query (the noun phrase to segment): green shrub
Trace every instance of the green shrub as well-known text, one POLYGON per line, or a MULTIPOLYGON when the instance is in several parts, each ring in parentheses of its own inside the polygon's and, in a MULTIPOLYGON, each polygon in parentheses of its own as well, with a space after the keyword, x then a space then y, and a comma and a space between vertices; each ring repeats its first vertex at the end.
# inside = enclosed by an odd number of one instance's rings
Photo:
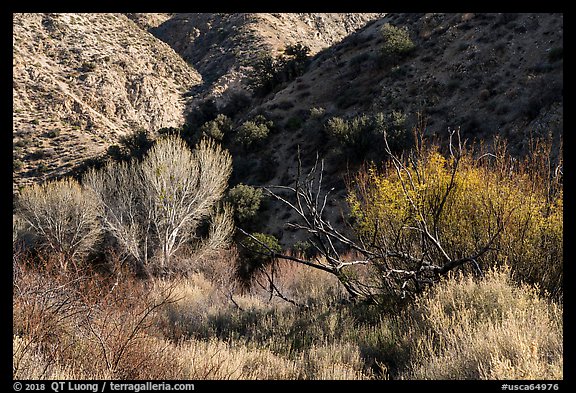
MULTIPOLYGON (((143 158, 146 153, 151 149, 154 144, 154 140, 149 132, 144 129, 139 129, 123 136, 119 139, 120 147, 122 155, 122 159, 126 159, 135 158, 139 160, 143 158)), ((114 154, 118 152, 113 152, 114 154)))
POLYGON ((314 252, 314 248, 312 244, 308 241, 298 241, 294 243, 292 247, 295 252, 305 257, 306 258, 310 258, 313 256, 314 252))
POLYGON ((259 210, 262 197, 262 190, 258 188, 253 187, 243 184, 238 184, 238 185, 229 190, 225 199, 234 207, 234 216, 239 224, 251 222, 255 218, 258 211, 259 210))
POLYGON ((368 158, 370 155, 375 158, 383 156, 384 134, 386 130, 389 145, 393 151, 399 151, 405 148, 409 145, 409 140, 405 125, 406 119, 406 115, 398 111, 393 111, 391 115, 387 116, 380 112, 370 115, 363 114, 347 119, 337 117, 329 118, 325 125, 325 131, 329 137, 336 140, 339 144, 347 149, 349 155, 356 160, 368 158))
POLYGON ((408 54, 414 50, 416 46, 414 42, 411 39, 408 30, 404 28, 395 27, 387 22, 381 29, 381 31, 384 41, 382 48, 383 56, 387 59, 398 59, 408 54))
POLYGON ((233 123, 231 119, 227 116, 223 114, 218 114, 214 120, 209 121, 205 123, 201 126, 200 130, 203 135, 214 139, 218 141, 222 141, 225 135, 231 131, 233 123))
POLYGON ((246 148, 258 144, 267 138, 273 126, 273 122, 267 119, 262 115, 258 115, 251 120, 244 122, 236 131, 235 142, 246 148))
POLYGON ((264 125, 259 125, 252 121, 246 121, 238 128, 237 133, 235 138, 236 142, 245 147, 249 147, 256 143, 263 141, 267 137, 269 133, 269 129, 264 125))
POLYGON ((236 276, 241 286, 245 289, 250 289, 256 279, 265 272, 268 267, 275 261, 273 253, 280 253, 282 249, 277 238, 272 235, 261 233, 254 233, 251 235, 255 238, 248 237, 241 242, 242 248, 241 257, 237 259, 236 276))

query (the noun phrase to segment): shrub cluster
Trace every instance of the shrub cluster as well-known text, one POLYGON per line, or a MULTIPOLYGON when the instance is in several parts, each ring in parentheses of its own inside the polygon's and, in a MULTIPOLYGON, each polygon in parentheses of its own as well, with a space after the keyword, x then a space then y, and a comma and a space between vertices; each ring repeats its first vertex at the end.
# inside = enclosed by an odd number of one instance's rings
POLYGON ((454 157, 445 158, 435 147, 423 147, 399 170, 390 161, 380 170, 372 167, 358 175, 350 192, 349 201, 359 235, 367 239, 377 239, 373 246, 388 249, 394 246, 415 257, 440 261, 445 258, 438 248, 420 249, 422 232, 413 229, 425 226, 452 259, 474 255, 481 250, 486 250, 477 262, 484 268, 507 263, 520 278, 537 283, 552 294, 561 296, 562 290, 563 229, 562 210, 563 192, 557 177, 550 173, 550 150, 540 148, 519 165, 507 154, 503 144, 496 142, 495 155, 484 155, 477 159, 472 150, 464 151, 457 164, 454 157))
POLYGON ((384 141, 384 135, 386 134, 389 146, 395 152, 400 151, 409 146, 409 142, 410 138, 405 126, 406 117, 402 112, 394 111, 388 116, 380 112, 371 115, 363 114, 347 119, 339 117, 332 117, 326 121, 324 129, 329 138, 335 139, 339 144, 345 148, 350 156, 358 160, 368 158, 368 155, 378 156, 383 157, 384 141))
POLYGON ((201 136, 213 138, 217 141, 221 142, 226 134, 227 134, 232 130, 233 124, 232 120, 227 116, 223 114, 218 114, 214 120, 209 121, 205 123, 200 127, 201 136))
POLYGON ((248 83, 257 94, 263 96, 272 91, 275 87, 284 82, 290 81, 303 74, 309 61, 309 56, 310 48, 300 43, 286 46, 284 53, 275 59, 270 54, 265 54, 258 58, 252 66, 252 71, 249 77, 248 83))
POLYGON ((234 209, 234 216, 239 224, 245 224, 249 223, 256 218, 257 213, 259 209, 262 198, 262 190, 245 184, 239 184, 227 192, 226 199, 234 209))
POLYGON ((252 237, 248 237, 242 241, 242 249, 241 258, 238 259, 235 275, 243 288, 250 289, 253 284, 259 277, 267 271, 270 265, 274 263, 275 259, 272 255, 274 253, 280 253, 282 249, 277 238, 272 235, 261 233, 253 233, 252 237))
POLYGON ((254 118, 245 122, 236 129, 234 139, 237 144, 246 148, 259 144, 267 138, 274 124, 271 120, 267 120, 263 115, 259 115, 254 118))
MULTIPOLYGON (((209 234, 219 239, 230 236, 233 228, 226 216, 227 209, 214 209, 224 193, 231 170, 231 156, 211 140, 202 140, 194 151, 190 151, 183 140, 176 136, 169 136, 158 141, 140 161, 135 158, 130 161, 110 162, 101 169, 91 168, 84 177, 82 186, 75 180, 65 179, 23 189, 19 199, 16 213, 27 225, 26 229, 35 236, 35 248, 48 249, 61 256, 61 267, 65 271, 69 262, 81 260, 81 256, 94 247, 101 233, 105 232, 114 239, 121 255, 131 258, 139 269, 148 270, 151 261, 157 262, 162 270, 169 269, 171 259, 180 248, 195 238, 196 230, 203 221, 210 218, 214 225, 220 225, 219 229, 212 228, 209 234)), ((223 243, 219 240, 208 244, 223 243)))

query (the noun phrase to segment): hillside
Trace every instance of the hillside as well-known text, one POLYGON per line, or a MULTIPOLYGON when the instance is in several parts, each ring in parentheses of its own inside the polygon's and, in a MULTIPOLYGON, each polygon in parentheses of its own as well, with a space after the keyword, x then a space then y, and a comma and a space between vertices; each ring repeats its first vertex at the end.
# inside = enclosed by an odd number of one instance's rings
POLYGON ((69 14, 13 14, 13 35, 12 380, 156 380, 193 390, 196 380, 421 380, 544 380, 549 390, 562 390, 564 371, 564 285, 563 14, 440 14, 171 14, 167 13, 69 14))
MULTIPOLYGON (((326 187, 333 188, 336 201, 329 212, 331 221, 337 223, 346 212, 344 175, 354 172, 362 161, 383 158, 378 151, 381 140, 371 144, 365 155, 353 155, 326 133, 326 123, 334 117, 349 119, 359 115, 380 113, 403 134, 409 134, 419 118, 426 122, 426 135, 445 141, 448 129, 461 128, 462 136, 472 142, 498 135, 508 139, 511 152, 519 156, 526 152, 530 137, 552 133, 558 143, 563 131, 563 14, 458 14, 316 14, 35 14, 14 16, 14 187, 67 172, 85 159, 101 154, 123 134, 141 127, 153 131, 165 127, 180 127, 199 102, 215 97, 218 109, 232 92, 246 91, 245 77, 259 53, 279 55, 287 45, 300 42, 311 48, 311 60, 300 77, 278 84, 264 97, 248 96, 247 107, 234 114, 232 130, 223 143, 234 154, 234 171, 231 187, 240 182, 258 186, 270 184, 289 185, 296 175, 297 151, 301 152, 304 169, 310 168, 317 153, 325 159, 326 187), (233 135, 241 124, 260 113, 274 122, 273 132, 259 145, 245 149, 235 144, 233 135), (404 30, 414 48, 403 56, 389 56, 383 32, 388 25, 404 30)), ((301 239, 284 230, 284 222, 295 217, 282 206, 269 200, 260 213, 261 230, 278 236, 286 247, 301 239)))
POLYGON ((273 115, 287 119, 301 111, 316 107, 324 108, 327 116, 340 116, 372 111, 400 111, 408 116, 408 126, 414 125, 416 112, 422 113, 427 120, 430 134, 442 134, 450 127, 461 127, 465 137, 485 138, 497 133, 521 143, 525 132, 531 130, 537 134, 549 129, 558 135, 562 128, 563 63, 562 57, 563 19, 561 14, 447 14, 403 14, 387 16, 318 55, 309 68, 307 73, 270 97, 261 107, 273 115), (417 48, 408 57, 394 64, 382 65, 382 26, 387 23, 407 29, 417 48), (294 105, 286 110, 281 103, 291 101, 294 105))
POLYGON ((123 14, 15 14, 13 18, 13 123, 14 187, 68 171, 83 160, 102 152, 121 135, 138 128, 150 130, 182 124, 186 104, 182 94, 201 81, 200 75, 177 55, 170 47, 143 30, 123 14))
POLYGON ((360 13, 323 14, 313 13, 281 13, 271 14, 267 13, 249 14, 244 13, 226 14, 201 13, 199 14, 176 14, 158 26, 150 30, 155 36, 167 43, 178 53, 201 73, 206 84, 203 93, 218 98, 232 86, 234 90, 243 88, 243 79, 246 75, 246 70, 261 53, 268 53, 274 56, 280 54, 285 47, 299 42, 309 47, 312 55, 338 42, 361 27, 369 21, 382 16, 382 14, 360 13))
MULTIPOLYGON (((563 18, 561 14, 389 14, 316 55, 304 75, 285 85, 279 87, 254 108, 247 118, 263 112, 281 129, 267 141, 266 148, 253 157, 251 167, 271 170, 267 184, 290 184, 296 173, 296 149, 301 148, 305 169, 309 168, 317 151, 326 159, 327 188, 336 187, 336 194, 342 201, 345 195, 343 175, 358 166, 342 155, 341 147, 324 133, 326 122, 333 117, 350 118, 360 114, 382 112, 388 120, 394 114, 402 119, 402 129, 409 133, 420 117, 426 122, 426 135, 446 141, 449 129, 460 128, 462 136, 470 142, 482 140, 489 141, 496 135, 506 138, 512 153, 520 155, 527 151, 530 136, 541 137, 550 132, 558 143, 563 127, 563 18), (386 23, 406 29, 416 48, 404 58, 393 61, 384 61, 382 28, 386 23)), ((267 230, 283 237, 282 223, 290 217, 275 201, 270 207, 267 230)), ((332 221, 338 220, 344 205, 332 209, 332 221)), ((249 182, 258 183, 257 175, 247 177, 249 182)))

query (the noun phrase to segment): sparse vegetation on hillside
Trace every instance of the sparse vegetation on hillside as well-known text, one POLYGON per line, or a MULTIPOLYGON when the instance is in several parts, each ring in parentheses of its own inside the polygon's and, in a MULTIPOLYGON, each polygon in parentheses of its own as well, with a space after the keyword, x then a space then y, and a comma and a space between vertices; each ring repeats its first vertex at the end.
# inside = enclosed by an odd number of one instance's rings
POLYGON ((393 152, 398 152, 410 146, 410 142, 409 133, 404 124, 402 113, 395 111, 390 116, 386 116, 382 113, 376 113, 371 115, 363 114, 348 119, 344 119, 339 117, 332 117, 326 121, 324 128, 329 138, 333 138, 342 146, 346 149, 347 156, 353 160, 358 161, 368 159, 374 160, 377 157, 383 157, 385 153, 384 138, 384 134, 386 133, 388 144, 393 152))
POLYGON ((259 96, 264 96, 276 88, 279 84, 290 81, 303 74, 309 61, 309 56, 310 48, 300 43, 287 46, 281 56, 275 58, 268 54, 261 55, 252 65, 253 69, 249 77, 249 85, 259 96))

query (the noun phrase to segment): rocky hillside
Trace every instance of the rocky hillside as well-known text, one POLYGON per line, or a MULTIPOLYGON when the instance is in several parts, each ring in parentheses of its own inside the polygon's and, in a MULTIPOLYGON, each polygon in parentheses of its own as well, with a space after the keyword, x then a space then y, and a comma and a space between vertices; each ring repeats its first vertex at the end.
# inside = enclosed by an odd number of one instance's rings
POLYGON ((138 128, 153 130, 163 127, 182 125, 186 103, 182 95, 201 82, 201 76, 167 45, 148 33, 123 14, 14 14, 13 19, 13 119, 14 178, 15 190, 20 185, 67 171, 84 159, 102 152, 121 135, 138 128))
POLYGON ((197 13, 195 14, 176 14, 155 28, 149 29, 155 36, 167 43, 202 74, 204 81, 209 85, 204 87, 204 96, 209 95, 217 99, 231 87, 235 90, 244 88, 242 82, 251 63, 263 52, 276 56, 288 45, 300 43, 309 47, 312 54, 338 42, 370 21, 384 15, 371 13, 337 13, 333 14, 311 13, 263 13, 251 14, 241 13, 229 14, 197 13))
POLYGON ((138 26, 145 30, 149 30, 157 27, 171 18, 173 14, 167 13, 126 13, 125 15, 130 19, 135 22, 138 26))
MULTIPOLYGON (((342 147, 325 133, 326 122, 333 117, 350 118, 363 114, 383 113, 391 126, 398 126, 408 133, 420 118, 425 121, 427 136, 446 140, 449 128, 460 127, 461 133, 469 142, 481 140, 490 141, 496 135, 508 138, 510 150, 515 154, 525 154, 531 136, 544 136, 550 132, 559 141, 563 128, 563 14, 389 14, 316 55, 304 75, 270 93, 261 105, 257 105, 247 117, 264 112, 281 130, 270 137, 264 150, 254 157, 251 166, 257 168, 259 160, 271 172, 266 183, 288 185, 294 178, 296 171, 296 154, 298 147, 305 158, 303 164, 309 168, 317 151, 326 159, 327 188, 335 187, 335 195, 344 200, 343 174, 356 168, 354 158, 342 154, 342 147), (415 47, 404 56, 389 56, 383 32, 387 24, 404 29, 415 47)), ((281 205, 271 203, 269 213, 270 231, 287 237, 280 229, 281 222, 290 218, 281 205)), ((341 215, 339 206, 332 209, 333 223, 341 215)))
POLYGON ((275 94, 270 95, 262 108, 278 118, 304 117, 310 108, 322 108, 326 116, 346 116, 366 112, 400 112, 407 116, 407 127, 415 124, 417 113, 421 113, 427 121, 429 135, 445 134, 448 127, 460 127, 466 137, 488 139, 495 134, 503 135, 520 144, 529 130, 540 135, 548 130, 558 134, 562 131, 563 76, 563 18, 561 14, 390 14, 318 55, 305 75, 297 79, 275 94), (382 29, 386 23, 406 29, 416 48, 402 60, 389 62, 385 61, 382 29))

